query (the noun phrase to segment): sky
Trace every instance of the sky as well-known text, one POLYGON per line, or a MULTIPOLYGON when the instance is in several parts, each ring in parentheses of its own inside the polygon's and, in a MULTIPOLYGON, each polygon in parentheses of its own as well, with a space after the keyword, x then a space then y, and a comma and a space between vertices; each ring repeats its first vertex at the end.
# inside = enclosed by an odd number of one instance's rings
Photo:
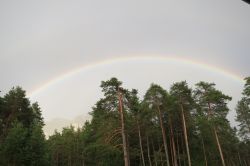
POLYGON ((1 79, 0 84, 1 96, 12 87, 18 85, 24 88, 32 101, 38 101, 42 109, 47 126, 46 130, 50 130, 69 123, 79 123, 89 118, 88 113, 93 105, 102 95, 99 86, 101 80, 106 80, 114 76, 124 82, 125 87, 139 89, 141 98, 152 81, 168 89, 173 82, 185 80, 192 86, 200 80, 216 82, 218 88, 235 98, 230 104, 231 112, 229 118, 233 123, 233 110, 243 87, 241 79, 249 75, 250 67, 249 63, 250 59, 250 19, 250 5, 239 0, 190 0, 184 2, 180 0, 97 0, 57 0, 42 1, 30 0, 19 1, 15 0, 0 0, 0 71, 1 79), (49 82, 48 86, 42 86, 49 82), (39 87, 43 87, 38 91, 39 87))

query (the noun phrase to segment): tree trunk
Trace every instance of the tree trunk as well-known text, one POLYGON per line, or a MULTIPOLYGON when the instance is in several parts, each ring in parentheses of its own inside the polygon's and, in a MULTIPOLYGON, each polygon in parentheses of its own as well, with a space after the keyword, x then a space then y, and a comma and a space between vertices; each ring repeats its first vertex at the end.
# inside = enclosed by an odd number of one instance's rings
POLYGON ((154 146, 153 140, 151 143, 152 143, 153 151, 154 160, 155 166, 159 165, 157 163, 156 156, 155 152, 156 153, 154 146))
POLYGON ((244 162, 245 166, 247 166, 247 163, 245 159, 244 162))
POLYGON ((164 166, 164 163, 162 158, 162 154, 160 154, 160 156, 161 166, 164 166))
POLYGON ((173 150, 172 143, 171 132, 169 135, 169 140, 170 150, 171 164, 174 166, 174 159, 173 150))
POLYGON ((177 136, 177 153, 178 161, 178 165, 181 166, 180 153, 179 140, 178 139, 179 139, 178 135, 180 134, 178 132, 177 136))
POLYGON ((172 123, 171 119, 169 118, 170 127, 170 131, 171 135, 170 133, 171 137, 172 146, 173 154, 174 166, 178 166, 176 155, 175 143, 174 138, 173 130, 172 123))
POLYGON ((142 140, 141 135, 140 126, 138 120, 137 121, 138 133, 139 137, 139 141, 140 149, 142 160, 143 166, 145 166, 145 162, 143 150, 142 144, 142 140))
POLYGON ((157 105, 157 107, 159 115, 160 124, 162 132, 163 141, 165 153, 167 162, 167 166, 170 166, 169 159, 168 149, 167 144, 167 139, 166 141, 167 138, 166 137, 165 128, 163 124, 162 115, 161 111, 159 107, 159 105, 157 105))
POLYGON ((191 166, 191 160, 190 156, 189 147, 187 135, 187 132, 185 118, 184 111, 182 103, 180 104, 181 106, 181 112, 182 116, 183 128, 185 141, 187 154, 188 158, 188 165, 191 166))
POLYGON ((203 153, 205 162, 205 166, 208 166, 206 154, 204 142, 204 141, 202 136, 202 141, 203 153))
POLYGON ((217 144, 219 151, 222 162, 222 165, 225 166, 225 163, 223 154, 220 143, 217 133, 216 129, 214 126, 213 128, 216 139, 217 144))
POLYGON ((150 154, 150 150, 149 139, 147 135, 147 150, 148 154, 149 166, 153 166, 152 165, 150 154))
MULTIPOLYGON (((186 156, 185 150, 184 143, 183 135, 181 133, 181 142, 182 152, 182 156, 186 156)), ((187 159, 183 158, 183 162, 184 166, 186 166, 186 160, 187 159)))
MULTIPOLYGON (((221 161, 222 161, 222 165, 225 166, 225 162, 223 154, 220 143, 217 133, 216 129, 213 125, 213 130, 215 135, 216 141, 220 155, 221 161)), ((212 117, 212 112, 210 103, 208 101, 208 106, 209 110, 208 108, 209 113, 208 111, 208 117, 210 118, 211 115, 212 117)))
POLYGON ((239 161, 240 166, 242 166, 243 165, 241 159, 239 152, 240 151, 237 152, 239 161))
POLYGON ((119 105, 119 109, 121 121, 121 130, 122 136, 123 146, 124 158, 124 162, 125 166, 129 166, 129 161, 127 142, 125 130, 124 115, 123 110, 123 106, 122 95, 119 89, 118 90, 119 105))

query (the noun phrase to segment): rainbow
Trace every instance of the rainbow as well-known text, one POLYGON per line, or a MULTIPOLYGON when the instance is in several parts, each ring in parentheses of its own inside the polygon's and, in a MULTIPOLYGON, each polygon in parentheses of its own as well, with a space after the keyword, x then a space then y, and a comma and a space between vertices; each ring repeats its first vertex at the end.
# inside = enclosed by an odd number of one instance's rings
POLYGON ((212 72, 219 73, 227 77, 237 81, 241 83, 243 83, 243 79, 242 77, 218 67, 208 64, 203 63, 198 61, 182 58, 171 57, 155 55, 138 55, 136 56, 118 57, 99 61, 88 64, 74 68, 73 69, 58 76, 46 82, 28 93, 28 97, 32 97, 40 93, 46 89, 73 76, 74 76, 83 72, 89 70, 105 65, 111 65, 116 63, 134 61, 138 61, 149 60, 147 61, 154 60, 165 61, 169 62, 174 62, 192 65, 200 67, 208 70, 212 72))

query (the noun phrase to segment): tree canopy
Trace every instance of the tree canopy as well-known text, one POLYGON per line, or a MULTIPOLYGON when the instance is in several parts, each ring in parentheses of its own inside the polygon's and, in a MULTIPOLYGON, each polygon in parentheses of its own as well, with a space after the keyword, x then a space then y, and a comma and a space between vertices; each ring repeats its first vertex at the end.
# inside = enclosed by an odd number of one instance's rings
POLYGON ((19 87, 12 88, 8 93, 0 97, 0 165, 7 166, 62 166, 66 165, 71 166, 117 166, 121 165, 156 166, 160 165, 173 166, 180 166, 191 165, 195 166, 206 165, 219 166, 223 165, 232 166, 245 166, 250 165, 250 77, 247 76, 245 85, 242 91, 242 97, 239 101, 235 109, 237 114, 236 119, 239 125, 235 127, 231 126, 227 118, 229 112, 228 103, 232 98, 216 88, 216 84, 201 81, 197 83, 193 89, 184 81, 174 83, 169 90, 156 84, 151 84, 144 96, 140 98, 136 89, 128 89, 124 88, 122 82, 116 78, 112 78, 106 81, 102 81, 100 86, 104 96, 97 101, 90 112, 91 120, 85 122, 84 126, 77 128, 70 126, 63 128, 62 132, 56 132, 46 139, 43 130, 44 123, 41 110, 38 103, 31 103, 27 97, 24 90, 19 87))

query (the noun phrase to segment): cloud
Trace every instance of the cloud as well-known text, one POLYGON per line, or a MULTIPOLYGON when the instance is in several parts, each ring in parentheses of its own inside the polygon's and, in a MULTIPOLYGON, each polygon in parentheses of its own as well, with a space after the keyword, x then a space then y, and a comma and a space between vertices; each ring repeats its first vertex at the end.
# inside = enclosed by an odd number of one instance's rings
POLYGON ((83 126, 86 121, 86 120, 90 120, 90 116, 83 115, 79 115, 72 119, 73 120, 68 119, 58 118, 50 120, 45 122, 45 125, 43 129, 46 136, 47 137, 54 134, 55 130, 59 132, 61 132, 64 127, 66 127, 73 126, 75 129, 80 128, 83 126))

